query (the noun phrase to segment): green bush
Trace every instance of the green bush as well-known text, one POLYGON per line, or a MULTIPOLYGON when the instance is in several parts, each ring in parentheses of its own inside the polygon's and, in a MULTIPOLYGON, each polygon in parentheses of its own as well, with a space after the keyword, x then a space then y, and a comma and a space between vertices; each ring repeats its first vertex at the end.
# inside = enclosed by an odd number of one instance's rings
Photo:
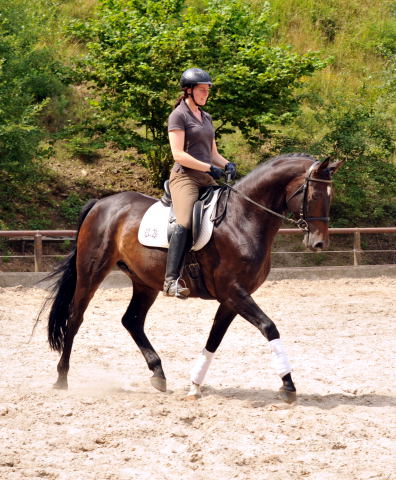
POLYGON ((95 140, 91 137, 84 136, 83 134, 78 134, 75 136, 71 137, 67 144, 67 147, 71 155, 78 157, 83 160, 87 162, 92 162, 99 157, 98 149, 104 148, 105 144, 104 140, 95 140))
POLYGON ((68 222, 72 223, 76 223, 79 216, 81 210, 85 202, 79 195, 75 193, 71 193, 61 204, 59 208, 61 214, 68 222))
POLYGON ((306 112, 298 121, 301 129, 295 129, 294 134, 285 136, 281 134, 275 138, 279 151, 303 150, 315 155, 325 157, 329 156, 335 160, 345 160, 344 164, 335 177, 335 195, 332 208, 332 221, 334 226, 369 225, 393 224, 396 212, 396 165, 394 161, 396 138, 395 130, 390 113, 391 109, 387 102, 393 102, 389 92, 383 92, 386 98, 379 96, 376 101, 364 96, 366 92, 362 91, 348 97, 334 95, 332 101, 322 106, 311 119, 306 112), (310 137, 306 136, 310 132, 310 137))
POLYGON ((159 186, 168 175, 172 158, 168 143, 166 123, 173 104, 179 93, 179 81, 182 71, 193 66, 204 68, 212 74, 216 85, 207 108, 216 122, 218 136, 239 128, 245 137, 251 141, 257 140, 257 131, 262 135, 268 134, 268 124, 276 120, 289 121, 299 105, 292 92, 302 78, 325 66, 326 62, 311 53, 300 56, 287 47, 269 45, 273 28, 268 20, 269 8, 265 3, 255 10, 247 0, 210 0, 186 9, 184 0, 102 0, 95 18, 88 22, 74 23, 74 34, 85 40, 90 39, 86 46, 90 52, 82 63, 85 78, 94 83, 101 94, 101 108, 106 112, 111 112, 114 125, 121 130, 133 130, 133 135, 129 135, 130 144, 145 154, 143 162, 150 172, 155 184, 159 186))

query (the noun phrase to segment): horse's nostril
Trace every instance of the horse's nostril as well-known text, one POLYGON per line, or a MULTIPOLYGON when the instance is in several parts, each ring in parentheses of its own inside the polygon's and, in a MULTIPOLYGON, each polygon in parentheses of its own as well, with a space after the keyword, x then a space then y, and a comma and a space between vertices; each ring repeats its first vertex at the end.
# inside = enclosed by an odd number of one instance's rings
POLYGON ((317 250, 322 250, 324 246, 323 242, 318 242, 314 244, 314 248, 317 250))

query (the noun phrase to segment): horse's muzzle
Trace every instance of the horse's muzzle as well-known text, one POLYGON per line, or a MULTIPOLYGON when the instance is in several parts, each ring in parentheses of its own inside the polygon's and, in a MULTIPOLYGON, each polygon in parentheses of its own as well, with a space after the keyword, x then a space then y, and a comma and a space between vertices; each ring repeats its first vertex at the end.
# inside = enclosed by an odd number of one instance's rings
POLYGON ((319 232, 306 232, 304 236, 303 243, 305 247, 310 249, 312 251, 320 251, 327 248, 329 244, 328 237, 328 235, 324 235, 323 233, 319 232))

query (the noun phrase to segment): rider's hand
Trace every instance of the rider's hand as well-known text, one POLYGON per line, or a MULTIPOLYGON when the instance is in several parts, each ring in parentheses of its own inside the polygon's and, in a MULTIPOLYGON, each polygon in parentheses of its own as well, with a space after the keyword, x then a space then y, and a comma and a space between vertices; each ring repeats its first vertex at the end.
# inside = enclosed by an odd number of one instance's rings
POLYGON ((226 175, 226 177, 229 173, 231 180, 234 180, 236 176, 237 171, 236 168, 236 164, 232 162, 230 162, 225 165, 225 169, 224 170, 226 175))
POLYGON ((206 172, 210 175, 216 180, 220 179, 223 175, 224 177, 224 171, 220 168, 213 165, 210 167, 210 171, 206 172))

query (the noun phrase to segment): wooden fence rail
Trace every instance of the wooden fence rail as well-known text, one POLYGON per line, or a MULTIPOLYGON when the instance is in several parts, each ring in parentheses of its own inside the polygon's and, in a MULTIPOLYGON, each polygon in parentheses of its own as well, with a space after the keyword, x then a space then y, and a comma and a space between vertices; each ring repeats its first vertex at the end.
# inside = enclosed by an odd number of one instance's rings
MULTIPOLYGON (((62 240, 75 240, 76 230, 18 230, 0 231, 0 238, 29 240, 34 242, 34 256, 25 255, 24 257, 34 257, 35 272, 42 272, 43 258, 50 255, 43 255, 43 240, 47 241, 62 240)), ((368 227, 366 228, 355 227, 351 228, 329 228, 330 235, 339 234, 354 234, 353 251, 353 265, 358 266, 361 262, 361 256, 362 252, 368 253, 371 252, 384 252, 395 253, 396 250, 362 250, 361 243, 361 234, 392 234, 396 233, 396 227, 368 227)), ((300 235, 303 233, 298 229, 285 228, 279 230, 279 234, 286 235, 300 235)), ((10 258, 17 258, 14 256, 4 255, 0 257, 1 258, 5 257, 10 258)), ((273 252, 276 253, 283 253, 287 254, 292 252, 273 252)), ((329 250, 328 253, 336 252, 329 250)))

